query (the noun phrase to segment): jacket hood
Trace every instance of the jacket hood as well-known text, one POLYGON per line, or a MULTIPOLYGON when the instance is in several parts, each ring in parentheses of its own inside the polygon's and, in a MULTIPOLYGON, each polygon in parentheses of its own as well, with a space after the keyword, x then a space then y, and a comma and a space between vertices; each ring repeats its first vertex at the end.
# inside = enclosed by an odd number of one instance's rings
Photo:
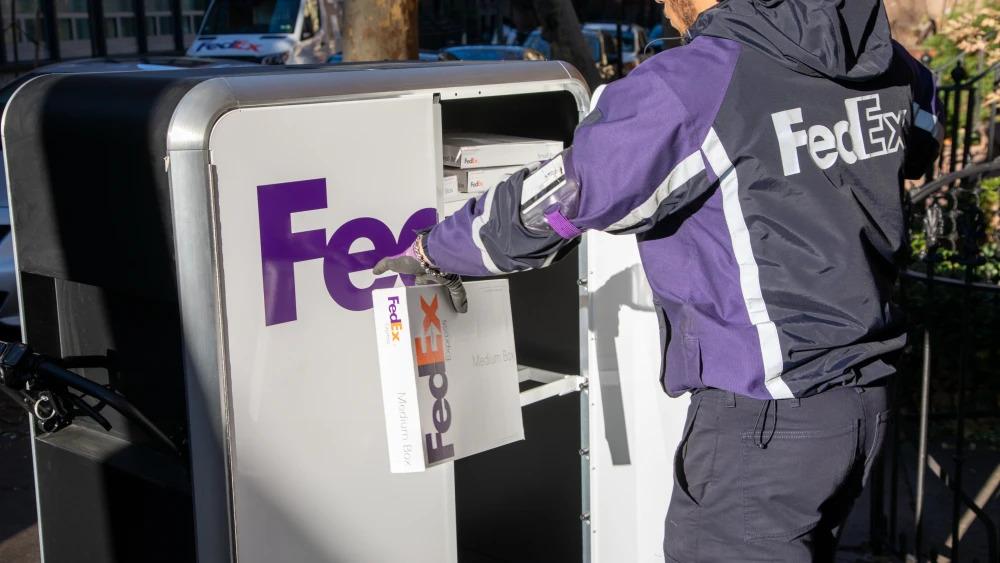
POLYGON ((702 13, 689 32, 691 37, 702 35, 731 39, 755 49, 800 73, 852 81, 864 81, 882 74, 889 68, 893 53, 890 31, 882 0, 723 0, 716 6, 702 13))

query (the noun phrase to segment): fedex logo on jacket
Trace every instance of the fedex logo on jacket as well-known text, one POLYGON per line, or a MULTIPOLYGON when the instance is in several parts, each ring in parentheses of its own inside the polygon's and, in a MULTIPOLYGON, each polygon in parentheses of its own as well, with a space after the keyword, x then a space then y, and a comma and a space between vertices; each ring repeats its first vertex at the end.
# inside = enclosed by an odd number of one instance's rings
POLYGON ((882 104, 878 93, 845 99, 846 119, 836 122, 831 127, 821 124, 805 125, 802 107, 772 113, 771 117, 778 142, 784 175, 788 176, 800 173, 800 155, 805 153, 819 169, 828 169, 840 159, 847 164, 896 152, 904 148, 903 136, 908 111, 904 109, 897 111, 883 111, 882 104))
MULTIPOLYGON (((379 277, 368 287, 356 287, 350 277, 351 273, 369 270, 382 258, 403 252, 416 239, 416 231, 431 227, 436 221, 436 210, 432 208, 419 209, 407 219, 398 236, 383 222, 373 217, 360 217, 350 220, 336 228, 328 238, 326 229, 293 232, 291 218, 293 213, 327 208, 327 190, 324 178, 257 186, 257 192, 263 283, 265 322, 267 326, 297 320, 294 264, 304 261, 322 259, 324 280, 328 295, 340 306, 353 311, 363 311, 373 308, 371 291, 395 285, 396 275, 379 277), (370 250, 351 252, 353 242, 366 238, 374 247, 370 250)), ((404 276, 404 282, 412 283, 412 277, 404 276)))

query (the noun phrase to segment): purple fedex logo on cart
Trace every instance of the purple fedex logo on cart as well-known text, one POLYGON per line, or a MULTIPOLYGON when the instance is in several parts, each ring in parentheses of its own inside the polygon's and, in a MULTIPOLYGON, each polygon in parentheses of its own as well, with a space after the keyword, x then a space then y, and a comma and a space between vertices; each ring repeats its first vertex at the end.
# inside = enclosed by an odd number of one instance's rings
MULTIPOLYGON (((372 309, 372 290, 394 286, 396 276, 378 277, 370 287, 356 287, 350 279, 350 273, 369 270, 382 258, 403 252, 415 239, 416 231, 431 227, 436 221, 436 211, 432 208, 420 209, 407 219, 397 237, 388 226, 376 218, 360 217, 348 221, 335 230, 328 240, 325 229, 291 232, 291 217, 293 213, 327 208, 326 180, 322 178, 257 186, 257 192, 264 295, 265 321, 267 326, 297 320, 294 263, 323 258, 323 273, 327 292, 338 305, 355 312, 372 309), (373 250, 350 253, 351 245, 358 239, 367 239, 374 245, 373 250)), ((406 285, 413 284, 412 276, 402 276, 406 285)))

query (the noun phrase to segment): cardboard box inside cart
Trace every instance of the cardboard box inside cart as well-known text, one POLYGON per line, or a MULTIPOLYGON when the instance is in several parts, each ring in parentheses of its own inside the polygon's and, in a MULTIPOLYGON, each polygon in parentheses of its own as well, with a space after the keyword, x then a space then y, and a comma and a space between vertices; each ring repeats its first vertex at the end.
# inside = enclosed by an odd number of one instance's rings
POLYGON ((392 472, 414 472, 523 439, 523 431, 508 284, 506 280, 466 282, 469 307, 465 314, 459 313, 451 306, 446 289, 439 285, 388 288, 374 291, 375 338, 377 342, 390 465, 392 472))

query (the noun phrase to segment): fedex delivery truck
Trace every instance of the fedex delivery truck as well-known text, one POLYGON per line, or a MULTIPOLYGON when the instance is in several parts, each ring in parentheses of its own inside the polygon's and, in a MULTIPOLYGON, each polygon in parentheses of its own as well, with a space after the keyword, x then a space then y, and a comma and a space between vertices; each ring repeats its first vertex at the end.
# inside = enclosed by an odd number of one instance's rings
MULTIPOLYGON (((380 258, 398 253, 444 213, 443 139, 451 133, 470 132, 554 140, 571 146, 576 125, 589 111, 589 91, 576 70, 559 61, 532 62, 412 63, 278 68, 255 65, 235 68, 40 76, 25 83, 8 102, 1 125, 25 343, 49 361, 27 361, 25 349, 0 347, 0 386, 30 407, 40 537, 44 562, 337 563, 531 561, 577 563, 662 562, 662 524, 670 493, 671 460, 685 417, 686 401, 669 399, 659 390, 659 327, 633 238, 589 233, 578 248, 549 267, 508 277, 525 439, 419 472, 391 473, 371 294, 403 282, 394 274, 374 276, 370 269, 380 258)), ((289 30, 301 32, 301 16, 289 30)))
POLYGON ((330 55, 340 51, 340 23, 342 19, 342 0, 212 0, 205 13, 197 36, 186 54, 193 57, 228 58, 267 64, 287 64, 325 63, 330 55))

